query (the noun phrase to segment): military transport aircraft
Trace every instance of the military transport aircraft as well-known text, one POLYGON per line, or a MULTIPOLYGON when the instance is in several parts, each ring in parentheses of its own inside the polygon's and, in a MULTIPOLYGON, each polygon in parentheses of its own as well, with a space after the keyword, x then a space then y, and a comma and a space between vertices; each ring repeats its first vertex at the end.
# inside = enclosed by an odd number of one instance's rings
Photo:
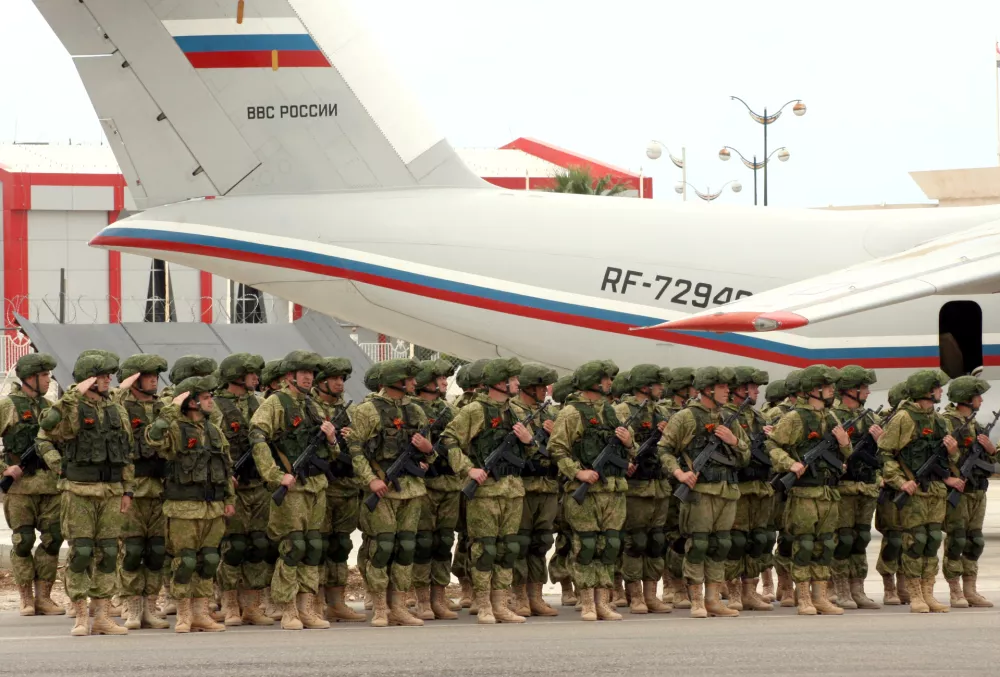
POLYGON ((985 364, 987 377, 1000 377, 1000 235, 1000 206, 852 212, 713 206, 503 190, 476 177, 426 119, 382 59, 379 50, 342 0, 268 0, 217 2, 198 0, 34 0, 74 60, 138 206, 145 210, 104 229, 92 245, 176 262, 248 284, 312 309, 467 358, 512 355, 566 369, 593 357, 611 358, 624 368, 640 362, 688 366, 753 363, 778 376, 809 363, 859 364, 878 369, 883 389, 917 367, 943 367, 954 376, 985 364))

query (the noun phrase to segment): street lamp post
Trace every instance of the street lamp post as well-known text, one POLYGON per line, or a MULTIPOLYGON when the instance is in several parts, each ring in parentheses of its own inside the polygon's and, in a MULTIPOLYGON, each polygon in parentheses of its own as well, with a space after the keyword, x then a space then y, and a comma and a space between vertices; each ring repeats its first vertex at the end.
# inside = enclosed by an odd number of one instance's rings
POLYGON ((656 160, 661 157, 664 149, 666 149, 668 155, 673 164, 682 170, 682 177, 681 181, 684 183, 685 187, 681 193, 685 202, 686 200, 686 148, 682 147, 680 158, 674 156, 666 145, 657 140, 652 140, 648 145, 646 151, 647 157, 652 160, 656 160))
POLYGON ((737 180, 731 180, 720 187, 718 191, 713 192, 710 187, 707 187, 705 192, 700 191, 694 186, 684 181, 678 182, 675 187, 675 191, 679 194, 686 193, 686 189, 689 185, 698 197, 707 202, 711 202, 720 197, 726 187, 731 185, 731 190, 735 193, 739 193, 742 189, 742 185, 737 180))
MULTIPOLYGON (((737 100, 745 106, 752 119, 763 126, 764 148, 764 157, 769 158, 767 150, 767 134, 768 126, 776 121, 781 115, 784 109, 792 103, 792 108, 793 114, 800 117, 805 114, 807 109, 805 104, 799 99, 795 99, 787 102, 775 113, 768 115, 766 107, 762 115, 757 113, 752 110, 747 103, 740 98, 735 96, 730 96, 731 100, 737 100)), ((768 205, 767 160, 765 160, 762 165, 764 173, 763 182, 764 206, 768 205)), ((725 159, 720 151, 720 158, 725 159)))
POLYGON ((764 161, 758 161, 756 155, 752 155, 753 160, 748 160, 740 151, 735 148, 725 145, 719 153, 720 160, 727 161, 730 159, 731 155, 730 151, 737 153, 746 167, 752 169, 754 174, 754 191, 755 207, 758 203, 757 178, 757 173, 759 169, 764 168, 766 173, 766 166, 774 155, 777 155, 779 161, 784 162, 790 158, 790 152, 784 147, 774 150, 764 161))

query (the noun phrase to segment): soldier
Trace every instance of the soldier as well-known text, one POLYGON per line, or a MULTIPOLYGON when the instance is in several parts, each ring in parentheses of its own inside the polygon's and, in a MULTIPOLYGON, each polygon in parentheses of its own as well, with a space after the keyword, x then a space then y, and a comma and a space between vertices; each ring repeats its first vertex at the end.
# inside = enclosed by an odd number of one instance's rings
MULTIPOLYGON (((515 613, 524 616, 555 616, 559 613, 544 601, 542 594, 543 586, 548 577, 545 558, 554 543, 555 523, 559 508, 558 466, 540 453, 529 457, 521 474, 525 492, 519 531, 521 550, 514 567, 514 587, 515 613)), ((530 413, 529 429, 534 435, 540 428, 550 435, 556 415, 551 406, 541 411, 548 387, 557 381, 556 370, 537 364, 525 364, 519 377, 519 395, 509 401, 515 419, 523 419, 530 413)))
POLYGON ((459 510, 459 501, 462 478, 453 471, 443 451, 442 435, 445 428, 458 411, 444 400, 448 384, 447 380, 455 371, 454 366, 445 359, 420 361, 415 385, 418 396, 414 401, 422 408, 431 427, 431 442, 443 453, 438 454, 425 479, 426 494, 421 500, 421 513, 417 533, 417 542, 414 556, 413 579, 417 602, 417 616, 423 620, 443 619, 452 620, 459 618, 446 600, 446 589, 451 579, 451 561, 459 510))
MULTIPOLYGON (((788 496, 783 492, 774 494, 773 505, 772 525, 777 535, 776 547, 773 551, 771 561, 778 574, 778 588, 776 596, 782 607, 795 607, 794 586, 791 577, 791 558, 793 539, 785 527, 785 512, 788 496)), ((767 422, 773 427, 783 415, 794 409, 798 402, 800 394, 800 377, 803 370, 793 370, 786 375, 785 384, 787 399, 772 409, 767 422)), ((807 405, 807 398, 801 404, 807 405)))
POLYGON ((799 378, 799 390, 807 396, 800 399, 795 409, 779 419, 767 443, 773 468, 776 473, 794 472, 798 479, 788 493, 785 510, 785 527, 792 540, 791 559, 791 576, 794 583, 799 615, 843 615, 843 609, 832 604, 827 597, 827 586, 831 576, 830 567, 836 546, 839 494, 836 487, 844 467, 833 467, 821 459, 806 467, 801 461, 806 452, 814 446, 831 430, 839 448, 839 452, 846 459, 852 452, 849 436, 829 410, 834 405, 835 387, 840 375, 838 370, 822 365, 813 365, 803 370, 799 378))
POLYGON ((463 408, 447 426, 442 436, 450 464, 456 475, 476 481, 480 485, 473 499, 467 502, 467 528, 471 543, 470 560, 473 587, 478 611, 478 623, 512 622, 523 623, 526 619, 508 609, 508 597, 513 575, 512 569, 522 547, 528 548, 527 540, 518 535, 524 495, 519 468, 503 460, 495 467, 492 475, 485 470, 485 460, 512 431, 522 445, 515 444, 511 451, 522 459, 533 453, 532 436, 528 429, 514 418, 509 405, 509 398, 518 394, 518 377, 522 365, 515 359, 498 358, 489 362, 483 370, 483 385, 489 389, 463 408))
MULTIPOLYGON (((837 534, 838 543, 834 553, 832 570, 838 605, 846 609, 880 609, 879 605, 865 595, 864 584, 868 571, 866 550, 871 538, 871 530, 878 494, 878 468, 863 461, 859 455, 848 458, 847 469, 838 486, 841 499, 838 505, 839 520, 837 534)), ((841 371, 837 386, 839 400, 833 408, 834 415, 842 425, 857 417, 867 400, 871 385, 876 382, 875 372, 856 365, 847 365, 841 371)), ((849 431, 852 445, 856 444, 869 434, 877 441, 883 430, 869 417, 864 418, 849 431)))
MULTIPOLYGON (((573 589, 572 577, 568 565, 568 558, 572 549, 572 534, 565 520, 565 515, 562 504, 566 494, 561 490, 566 480, 560 473, 556 478, 560 490, 557 495, 559 503, 554 524, 556 535, 554 552, 549 562, 549 574, 551 582, 561 586, 561 606, 577 606, 578 600, 573 589)), ((574 390, 572 373, 558 379, 552 387, 551 397, 556 404, 549 409, 553 416, 557 416, 566 400, 574 390)))
POLYGON ((288 492, 281 506, 271 503, 268 519, 268 539, 278 543, 278 557, 271 583, 271 596, 275 604, 282 605, 281 627, 286 630, 327 629, 330 623, 317 614, 317 595, 319 587, 319 567, 323 558, 322 526, 325 518, 327 479, 323 470, 332 455, 337 453, 336 429, 330 421, 324 419, 310 395, 315 376, 321 367, 322 357, 312 352, 295 350, 284 357, 279 371, 284 372, 285 385, 261 404, 251 419, 250 439, 255 464, 269 491, 285 486, 288 492), (319 445, 314 454, 318 462, 311 462, 292 475, 293 464, 314 445, 319 445))
POLYGON ((284 378, 284 374, 280 372, 282 360, 271 360, 266 363, 260 375, 260 384, 264 389, 264 398, 266 399, 276 392, 281 389, 284 378))
POLYGON ((611 397, 610 401, 612 405, 616 405, 622 401, 622 398, 630 394, 630 388, 629 383, 630 371, 621 371, 615 375, 612 382, 611 397))
MULTIPOLYGON (((909 596, 903 584, 902 575, 899 571, 899 562, 902 551, 902 529, 900 525, 898 511, 894 503, 890 500, 877 501, 875 515, 875 527, 882 536, 876 570, 882 577, 884 590, 883 605, 909 604, 909 596)), ((891 409, 882 417, 882 428, 894 416, 900 405, 906 398, 904 381, 891 387, 888 394, 888 402, 891 409)), ((879 484, 880 490, 885 487, 884 474, 880 473, 879 484)))
MULTIPOLYGON (((667 518, 668 503, 666 490, 670 485, 664 486, 662 469, 655 446, 629 467, 626 498, 626 518, 624 527, 622 572, 627 586, 631 614, 669 613, 673 607, 663 604, 656 596, 656 589, 664 570, 666 539, 664 528, 667 518)), ((655 364, 638 364, 630 370, 624 390, 628 393, 615 408, 619 421, 626 421, 639 411, 644 410, 633 428, 636 432, 634 440, 637 450, 658 431, 662 432, 666 425, 656 405, 663 393, 662 370, 655 364)))
POLYGON ((51 404, 45 398, 51 379, 51 371, 58 364, 52 356, 42 353, 21 356, 14 369, 21 384, 13 384, 9 395, 0 401, 0 434, 3 440, 3 454, 0 458, 0 475, 13 483, 3 495, 5 519, 12 532, 11 562, 14 579, 20 593, 20 616, 65 614, 65 610, 50 599, 50 594, 56 575, 60 548, 63 540, 60 521, 60 500, 57 486, 58 474, 43 464, 40 454, 24 461, 23 457, 35 444, 40 420, 51 404), (36 529, 40 535, 40 545, 32 552, 36 529))
POLYGON ((961 478, 950 476, 949 462, 957 462, 959 452, 957 442, 949 432, 946 420, 934 411, 934 405, 941 401, 942 387, 950 380, 941 370, 921 370, 907 377, 906 390, 909 400, 899 405, 898 413, 887 426, 879 442, 884 462, 883 475, 886 485, 897 491, 902 491, 911 496, 899 511, 902 540, 901 568, 910 598, 911 613, 944 613, 950 609, 933 598, 933 588, 938 568, 938 551, 943 539, 942 526, 946 516, 946 497, 948 488, 964 490, 961 478), (947 476, 943 482, 935 478, 920 484, 915 479, 914 472, 931 458, 936 459, 941 473, 947 476), (942 444, 947 451, 947 460, 939 453, 942 444))
POLYGON ((116 568, 122 519, 131 507, 134 473, 131 456, 133 439, 127 411, 109 398, 111 376, 119 368, 118 359, 114 354, 89 352, 78 358, 72 375, 76 383, 42 416, 36 445, 45 463, 53 472, 62 474, 61 525, 70 547, 66 578, 66 591, 76 612, 72 636, 83 636, 93 634, 127 634, 129 630, 116 624, 108 615, 108 604, 116 586, 116 568), (87 595, 92 599, 94 618, 92 628, 88 629, 87 595))
MULTIPOLYGON (((372 610, 374 603, 367 577, 367 563, 369 548, 369 541, 368 534, 362 529, 362 541, 357 557, 357 568, 364 585, 364 610, 372 610)), ((363 384, 370 393, 364 397, 364 402, 370 401, 380 389, 378 382, 381 363, 375 363, 368 368, 363 377, 363 384)), ((354 403, 348 409, 348 414, 352 419, 360 403, 354 403)), ((359 527, 360 525, 360 509, 359 511, 359 527)))
MULTIPOLYGON (((665 527, 667 549, 664 568, 662 601, 678 609, 691 609, 691 604, 683 573, 683 557, 686 545, 687 535, 682 535, 679 528, 680 501, 673 496, 673 492, 676 488, 676 480, 667 472, 663 484, 663 490, 667 497, 667 516, 665 527)), ((666 421, 685 407, 694 394, 692 386, 695 371, 687 366, 674 369, 665 370, 670 379, 664 378, 664 398, 658 405, 662 419, 666 421)))
POLYGON ((720 411, 729 398, 729 383, 735 376, 730 368, 703 367, 694 372, 692 386, 699 397, 669 419, 658 447, 664 469, 678 481, 690 487, 698 497, 691 502, 681 502, 679 524, 681 533, 688 535, 683 562, 683 573, 688 586, 692 618, 705 618, 709 616, 738 616, 739 612, 725 607, 720 598, 720 588, 725 578, 725 561, 732 544, 731 534, 739 493, 734 469, 746 465, 749 455, 749 442, 741 427, 735 425, 732 430, 721 424, 720 411), (713 435, 721 440, 720 457, 714 458, 698 475, 691 470, 695 458, 710 442, 713 435), (707 592, 703 597, 702 584, 707 592), (728 459, 724 465, 720 458, 728 459))
POLYGON ((160 392, 160 400, 164 405, 169 404, 177 393, 175 385, 188 378, 206 376, 215 373, 218 368, 216 360, 212 358, 198 355, 185 355, 175 360, 168 373, 168 380, 172 383, 160 392))
POLYGON ((760 413, 769 423, 776 420, 790 409, 787 404, 784 404, 788 396, 784 378, 769 382, 765 391, 765 397, 766 405, 762 408, 760 413))
POLYGON ((155 614, 157 599, 164 580, 164 567, 167 558, 165 522, 163 511, 163 480, 165 476, 165 461, 145 439, 145 427, 154 421, 163 405, 157 400, 159 375, 167 370, 167 361, 158 355, 137 354, 125 359, 118 372, 119 387, 112 397, 126 409, 132 430, 134 447, 133 455, 135 478, 132 506, 124 518, 121 532, 122 544, 118 564, 121 593, 127 598, 126 629, 168 629, 170 624, 155 614))
POLYGON ((569 495, 585 483, 591 486, 581 504, 571 497, 564 497, 563 509, 566 521, 572 531, 572 548, 569 564, 577 594, 581 604, 581 619, 585 621, 618 620, 622 618, 609 604, 614 581, 614 568, 621 546, 621 533, 625 520, 625 495, 628 486, 624 471, 614 466, 606 468, 603 478, 590 466, 615 437, 621 444, 610 447, 619 453, 620 460, 627 460, 633 446, 631 432, 620 425, 617 415, 607 401, 616 367, 607 361, 590 361, 577 368, 573 376, 573 387, 578 391, 568 397, 555 421, 548 448, 562 475, 566 477, 565 491, 569 495))
POLYGON ((226 439, 235 475, 235 514, 226 522, 226 530, 220 545, 221 563, 219 569, 219 584, 222 591, 222 611, 226 627, 244 624, 271 626, 275 621, 261 612, 262 591, 268 587, 273 573, 267 559, 271 546, 266 534, 271 495, 260 476, 253 460, 249 434, 252 418, 263 400, 256 392, 264 365, 262 356, 236 352, 222 360, 219 371, 222 388, 216 392, 210 416, 211 422, 222 431, 226 439))
POLYGON ((742 412, 739 424, 749 438, 752 451, 748 464, 736 471, 740 496, 738 500, 732 531, 732 543, 726 567, 730 599, 727 606, 731 609, 754 611, 770 611, 774 608, 755 591, 768 554, 772 551, 775 543, 775 532, 768 529, 772 519, 774 491, 769 484, 771 468, 764 445, 771 426, 765 424, 765 418, 753 408, 759 396, 759 388, 769 382, 768 373, 751 367, 741 366, 734 369, 735 378, 730 383, 730 402, 723 408, 724 412, 735 412, 749 399, 749 407, 742 412))
MULTIPOLYGON (((957 608, 974 607, 992 607, 993 603, 977 592, 978 561, 984 549, 983 525, 986 507, 986 496, 990 473, 976 467, 973 478, 966 481, 957 506, 948 505, 944 530, 946 534, 943 570, 950 589, 950 605, 957 608)), ((962 376, 950 382, 948 392, 949 405, 943 413, 953 436, 962 431, 956 438, 963 462, 972 449, 974 439, 980 444, 988 455, 983 458, 989 462, 996 462, 996 447, 975 421, 966 426, 982 405, 982 395, 991 388, 988 382, 973 376, 962 376)))
POLYGON ((406 395, 413 394, 418 365, 414 360, 395 359, 381 363, 377 377, 383 389, 355 409, 348 441, 355 474, 363 485, 380 499, 374 511, 361 510, 360 526, 368 539, 368 550, 365 562, 368 586, 374 598, 374 611, 371 621, 372 627, 385 627, 389 625, 422 626, 423 621, 409 613, 405 601, 406 592, 412 586, 412 568, 421 503, 418 499, 427 493, 422 478, 408 474, 399 478, 399 489, 388 486, 383 479, 385 471, 403 454, 411 453, 411 447, 425 455, 423 463, 432 463, 435 457, 432 444, 419 432, 426 427, 426 415, 406 395), (387 613, 387 593, 392 602, 387 613))

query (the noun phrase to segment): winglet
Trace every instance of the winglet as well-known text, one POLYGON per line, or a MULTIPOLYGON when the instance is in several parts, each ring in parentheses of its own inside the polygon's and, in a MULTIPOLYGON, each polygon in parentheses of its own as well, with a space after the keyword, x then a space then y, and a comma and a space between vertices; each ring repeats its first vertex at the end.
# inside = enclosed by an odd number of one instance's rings
POLYGON ((707 331, 716 332, 763 332, 798 328, 808 324, 808 320, 801 315, 783 311, 767 313, 749 312, 718 313, 710 315, 696 315, 647 327, 631 328, 630 331, 658 329, 707 331))

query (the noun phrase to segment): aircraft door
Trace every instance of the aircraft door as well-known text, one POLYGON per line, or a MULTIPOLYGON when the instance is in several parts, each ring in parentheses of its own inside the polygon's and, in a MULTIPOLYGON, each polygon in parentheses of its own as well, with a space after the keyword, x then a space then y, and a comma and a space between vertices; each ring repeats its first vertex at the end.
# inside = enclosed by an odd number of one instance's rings
POLYGON ((982 329, 982 310, 978 303, 973 301, 961 300, 944 303, 939 313, 939 341, 941 369, 952 378, 969 374, 976 368, 983 365, 982 329))

